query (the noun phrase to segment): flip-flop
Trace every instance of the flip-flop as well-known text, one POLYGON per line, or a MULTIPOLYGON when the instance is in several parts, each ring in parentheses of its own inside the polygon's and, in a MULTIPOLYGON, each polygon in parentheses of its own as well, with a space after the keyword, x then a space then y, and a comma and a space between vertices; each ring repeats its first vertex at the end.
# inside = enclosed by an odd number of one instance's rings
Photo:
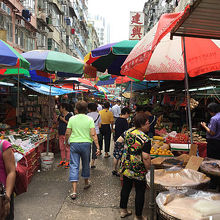
POLYGON ((109 155, 105 155, 104 158, 109 158, 111 156, 109 155))
POLYGON ((93 169, 97 167, 94 165, 90 167, 93 169))
POLYGON ((71 193, 70 196, 71 199, 74 200, 77 198, 77 193, 71 193))
POLYGON ((121 212, 120 217, 123 218, 127 217, 131 215, 132 215, 132 211, 128 210, 127 212, 121 212))

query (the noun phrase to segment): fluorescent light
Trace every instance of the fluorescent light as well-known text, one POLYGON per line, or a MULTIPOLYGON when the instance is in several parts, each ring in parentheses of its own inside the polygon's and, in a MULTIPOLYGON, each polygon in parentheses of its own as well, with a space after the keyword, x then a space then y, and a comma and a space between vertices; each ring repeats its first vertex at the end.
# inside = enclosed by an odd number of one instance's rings
POLYGON ((220 81, 220 79, 209 78, 209 80, 214 81, 220 81))
POLYGON ((172 92, 176 90, 174 89, 169 89, 171 90, 167 90, 164 92, 172 92))
POLYGON ((9 86, 14 86, 14 84, 12 83, 0 82, 0 85, 9 86))
POLYGON ((206 87, 198 88, 199 91, 203 90, 214 89, 217 87, 215 86, 210 86, 206 87))
MULTIPOLYGON (((196 88, 194 89, 189 89, 189 92, 195 91, 199 90, 196 88)), ((184 91, 186 91, 185 89, 184 91)))
MULTIPOLYGON (((189 89, 189 92, 198 91, 207 90, 211 89, 215 89, 217 87, 215 86, 206 86, 208 87, 203 87, 199 88, 189 89)), ((187 90, 183 90, 181 91, 185 91, 187 90)))
POLYGON ((160 93, 171 92, 175 91, 175 89, 171 89, 169 90, 157 92, 160 93))
POLYGON ((27 95, 30 96, 37 97, 37 95, 35 95, 29 94, 31 95, 27 95))

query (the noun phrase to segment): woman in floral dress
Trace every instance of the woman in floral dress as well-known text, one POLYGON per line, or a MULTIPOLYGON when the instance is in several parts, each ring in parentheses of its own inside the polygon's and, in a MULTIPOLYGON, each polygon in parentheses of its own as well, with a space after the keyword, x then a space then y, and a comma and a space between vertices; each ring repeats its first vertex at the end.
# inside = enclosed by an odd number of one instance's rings
POLYGON ((149 138, 146 134, 149 129, 149 124, 148 117, 145 113, 141 113, 136 115, 134 119, 134 123, 135 127, 128 130, 122 136, 118 138, 118 142, 125 142, 125 149, 123 154, 121 163, 120 172, 123 176, 123 184, 121 192, 120 204, 121 212, 121 217, 123 218, 132 214, 131 211, 127 211, 127 205, 129 197, 133 184, 134 184, 136 193, 135 200, 135 219, 146 219, 142 216, 142 212, 144 204, 146 186, 146 182, 145 177, 148 170, 150 166, 150 155, 151 143, 149 138))

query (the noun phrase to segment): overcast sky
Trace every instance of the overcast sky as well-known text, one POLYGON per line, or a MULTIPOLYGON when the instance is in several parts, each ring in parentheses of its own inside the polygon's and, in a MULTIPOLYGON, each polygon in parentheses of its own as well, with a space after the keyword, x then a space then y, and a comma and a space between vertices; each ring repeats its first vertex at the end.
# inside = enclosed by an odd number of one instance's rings
POLYGON ((98 15, 98 14, 106 18, 106 22, 110 24, 110 39, 111 43, 123 40, 128 40, 129 34, 129 21, 130 11, 143 11, 145 0, 89 0, 88 2, 89 12, 93 15, 98 15))

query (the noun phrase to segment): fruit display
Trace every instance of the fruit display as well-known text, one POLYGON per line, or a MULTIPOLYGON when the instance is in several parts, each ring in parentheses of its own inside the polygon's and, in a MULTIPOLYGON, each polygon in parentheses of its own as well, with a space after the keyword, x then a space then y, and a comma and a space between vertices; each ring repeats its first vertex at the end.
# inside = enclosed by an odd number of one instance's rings
POLYGON ((183 144, 188 142, 189 138, 188 134, 181 133, 177 133, 177 135, 175 137, 169 136, 166 138, 166 142, 171 143, 176 143, 183 144))
POLYGON ((173 156, 172 151, 171 153, 170 148, 169 144, 165 143, 164 140, 166 140, 162 137, 158 136, 154 136, 152 141, 152 145, 150 153, 151 155, 164 156, 173 156))
POLYGON ((154 147, 152 147, 150 153, 151 155, 166 156, 174 156, 170 150, 165 149, 163 150, 160 146, 159 148, 155 150, 154 147))
POLYGON ((190 100, 190 106, 191 110, 192 110, 198 106, 199 104, 199 102, 192 98, 190 100))

